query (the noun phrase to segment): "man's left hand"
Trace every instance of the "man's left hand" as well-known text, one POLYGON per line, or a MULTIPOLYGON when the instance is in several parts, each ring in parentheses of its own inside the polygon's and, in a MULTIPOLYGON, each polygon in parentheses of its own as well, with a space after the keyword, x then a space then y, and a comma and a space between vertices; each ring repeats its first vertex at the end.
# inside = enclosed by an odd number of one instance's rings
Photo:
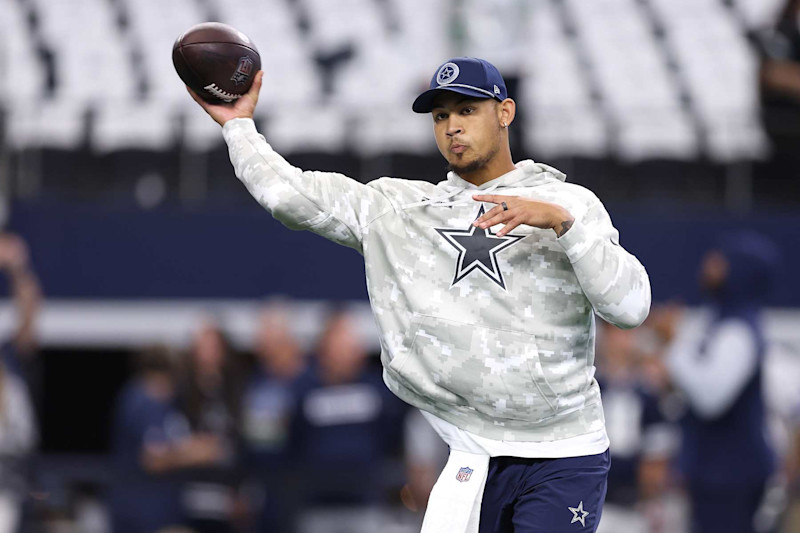
POLYGON ((496 235, 503 236, 521 224, 543 229, 553 229, 559 238, 565 234, 574 223, 574 217, 564 208, 556 204, 516 196, 494 195, 472 195, 476 201, 498 204, 474 221, 473 225, 484 229, 501 223, 506 225, 496 235))

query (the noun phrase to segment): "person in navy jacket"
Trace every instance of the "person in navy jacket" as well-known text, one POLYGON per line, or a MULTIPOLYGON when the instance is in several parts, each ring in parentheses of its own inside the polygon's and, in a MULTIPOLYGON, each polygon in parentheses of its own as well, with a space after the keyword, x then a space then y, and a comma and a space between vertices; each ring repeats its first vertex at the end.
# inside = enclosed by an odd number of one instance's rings
POLYGON ((775 465, 773 450, 766 434, 766 416, 762 385, 762 371, 766 345, 761 315, 762 306, 772 287, 779 262, 777 247, 765 237, 752 231, 742 231, 728 235, 703 257, 700 275, 701 285, 711 298, 711 314, 700 328, 682 328, 678 335, 673 335, 679 314, 667 314, 668 327, 660 328, 671 342, 666 352, 666 363, 674 383, 686 396, 688 407, 682 426, 683 442, 679 465, 687 483, 691 506, 692 532, 755 532, 754 518, 775 465))

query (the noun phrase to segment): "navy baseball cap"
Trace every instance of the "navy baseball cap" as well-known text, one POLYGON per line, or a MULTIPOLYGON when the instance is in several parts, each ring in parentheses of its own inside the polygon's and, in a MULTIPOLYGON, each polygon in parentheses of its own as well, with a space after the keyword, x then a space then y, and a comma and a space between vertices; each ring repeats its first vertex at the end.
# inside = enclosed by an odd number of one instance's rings
POLYGON ((507 90, 503 79, 497 68, 487 61, 481 59, 469 57, 457 57, 449 60, 437 68, 430 84, 430 89, 424 92, 417 97, 412 106, 413 111, 419 113, 427 113, 432 111, 434 98, 444 91, 450 91, 479 98, 494 98, 501 101, 507 98, 507 90))

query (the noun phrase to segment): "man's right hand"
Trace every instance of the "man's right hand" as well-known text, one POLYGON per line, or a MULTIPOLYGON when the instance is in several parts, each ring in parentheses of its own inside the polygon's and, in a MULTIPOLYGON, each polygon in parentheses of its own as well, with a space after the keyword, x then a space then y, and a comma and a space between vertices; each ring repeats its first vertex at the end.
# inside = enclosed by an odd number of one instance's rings
POLYGON ((256 74, 251 87, 248 92, 232 104, 216 104, 205 101, 187 86, 188 91, 192 97, 216 122, 222 126, 229 120, 237 118, 253 118, 253 116, 262 82, 263 75, 263 71, 259 70, 256 74))

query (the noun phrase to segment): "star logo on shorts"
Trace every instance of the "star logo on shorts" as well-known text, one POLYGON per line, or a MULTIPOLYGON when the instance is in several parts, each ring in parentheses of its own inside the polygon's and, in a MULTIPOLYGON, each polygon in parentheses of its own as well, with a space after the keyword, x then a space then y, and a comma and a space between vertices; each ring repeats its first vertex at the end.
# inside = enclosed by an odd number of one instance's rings
POLYGON ((583 510, 583 504, 582 500, 576 508, 568 507, 569 511, 570 511, 574 514, 570 523, 580 522, 582 527, 585 527, 585 519, 590 513, 583 510))
MULTIPOLYGON (((525 237, 516 235, 497 236, 490 228, 482 229, 470 224, 468 229, 434 228, 438 233, 452 246, 458 251, 454 277, 450 288, 477 269, 506 291, 505 283, 497 261, 497 254, 515 244, 525 237)), ((485 211, 482 204, 476 218, 476 219, 483 215, 485 211)))

